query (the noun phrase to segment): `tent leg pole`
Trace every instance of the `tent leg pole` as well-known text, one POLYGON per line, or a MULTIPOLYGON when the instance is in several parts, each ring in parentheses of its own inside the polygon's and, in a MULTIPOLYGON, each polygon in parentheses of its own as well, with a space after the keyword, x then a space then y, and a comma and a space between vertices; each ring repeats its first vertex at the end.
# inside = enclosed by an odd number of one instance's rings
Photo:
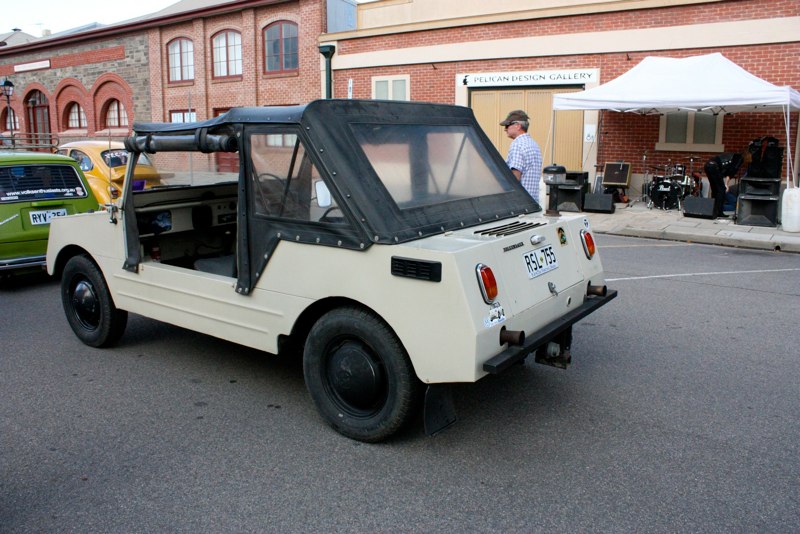
MULTIPOLYGON (((798 177, 797 179, 798 168, 800 165, 800 112, 798 112, 798 118, 797 137, 795 145, 794 166, 791 173, 791 186, 787 185, 787 186, 792 187, 798 187, 798 177)), ((787 119, 790 119, 790 114, 787 112, 787 119)), ((789 123, 788 128, 790 132, 790 121, 789 123)), ((789 154, 787 154, 787 159, 788 161, 789 154)), ((787 143, 788 141, 788 134, 787 136, 787 143)))
POLYGON ((556 110, 552 110, 552 133, 551 154, 551 159, 550 157, 551 164, 555 164, 554 154, 555 152, 556 130, 556 110))

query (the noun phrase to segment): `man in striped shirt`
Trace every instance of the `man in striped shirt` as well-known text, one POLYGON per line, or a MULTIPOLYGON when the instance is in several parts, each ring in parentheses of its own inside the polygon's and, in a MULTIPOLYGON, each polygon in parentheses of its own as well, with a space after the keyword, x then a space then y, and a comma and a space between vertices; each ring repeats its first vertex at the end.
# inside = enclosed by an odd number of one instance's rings
POLYGON ((509 113, 505 120, 499 123, 504 127, 507 136, 512 139, 506 162, 512 172, 531 196, 538 202, 540 202, 539 194, 542 169, 542 155, 538 145, 527 132, 529 127, 529 118, 524 110, 514 110, 509 113))

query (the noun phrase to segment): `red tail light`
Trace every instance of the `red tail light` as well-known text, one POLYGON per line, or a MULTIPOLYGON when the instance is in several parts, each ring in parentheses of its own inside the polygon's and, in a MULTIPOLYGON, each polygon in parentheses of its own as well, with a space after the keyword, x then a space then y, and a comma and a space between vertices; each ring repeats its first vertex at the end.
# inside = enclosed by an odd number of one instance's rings
POLYGON ((582 229, 580 233, 584 251, 588 259, 592 259, 596 252, 596 245, 592 236, 591 233, 582 229))
POLYGON ((498 289, 496 280, 491 268, 483 264, 478 264, 476 267, 476 272, 479 285, 484 301, 489 304, 493 303, 498 294, 498 289))

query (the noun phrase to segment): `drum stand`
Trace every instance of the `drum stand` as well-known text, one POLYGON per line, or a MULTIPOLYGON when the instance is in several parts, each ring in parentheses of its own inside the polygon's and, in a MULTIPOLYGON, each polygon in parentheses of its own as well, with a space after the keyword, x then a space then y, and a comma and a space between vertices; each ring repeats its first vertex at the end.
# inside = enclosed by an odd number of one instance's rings
MULTIPOLYGON (((647 149, 642 154, 642 167, 644 170, 644 174, 642 177, 642 188, 641 193, 639 196, 639 202, 646 202, 648 209, 653 209, 653 202, 650 198, 650 181, 652 180, 650 177, 650 169, 647 165, 647 149)), ((631 204, 631 206, 636 203, 635 199, 631 204)))
POLYGON ((640 201, 647 203, 648 208, 652 209, 651 208, 652 203, 649 197, 650 168, 646 166, 647 150, 645 150, 642 155, 642 159, 644 171, 643 179, 641 188, 640 201))

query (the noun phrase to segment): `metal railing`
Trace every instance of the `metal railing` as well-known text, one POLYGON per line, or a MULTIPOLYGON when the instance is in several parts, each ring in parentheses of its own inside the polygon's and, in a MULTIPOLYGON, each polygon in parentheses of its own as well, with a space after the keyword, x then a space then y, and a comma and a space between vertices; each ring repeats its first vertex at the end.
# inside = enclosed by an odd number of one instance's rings
POLYGON ((58 137, 52 134, 16 134, 12 135, 4 135, 0 136, 0 150, 29 150, 38 151, 55 152, 59 143, 58 137))

